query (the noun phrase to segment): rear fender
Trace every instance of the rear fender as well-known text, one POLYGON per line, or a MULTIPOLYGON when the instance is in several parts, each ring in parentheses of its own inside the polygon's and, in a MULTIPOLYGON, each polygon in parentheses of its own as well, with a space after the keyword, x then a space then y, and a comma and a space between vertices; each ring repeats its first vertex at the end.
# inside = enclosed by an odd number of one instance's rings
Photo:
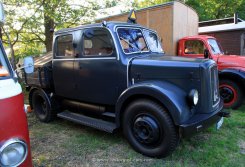
POLYGON ((121 119, 122 116, 124 111, 128 104, 132 102, 132 100, 136 100, 132 97, 138 97, 136 98, 145 97, 149 97, 159 102, 167 109, 173 120, 176 125, 179 125, 190 117, 190 108, 187 103, 186 97, 187 95, 183 90, 176 86, 167 82, 152 81, 150 82, 142 82, 138 84, 133 85, 124 91, 120 96, 117 102, 116 107, 116 123, 119 128, 121 119))

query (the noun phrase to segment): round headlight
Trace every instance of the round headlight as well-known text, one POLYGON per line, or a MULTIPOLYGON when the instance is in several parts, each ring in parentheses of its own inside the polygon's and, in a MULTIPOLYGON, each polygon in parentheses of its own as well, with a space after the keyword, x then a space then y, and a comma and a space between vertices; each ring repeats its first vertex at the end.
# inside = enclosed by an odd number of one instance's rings
POLYGON ((17 166, 19 165, 26 159, 27 155, 27 147, 26 143, 18 139, 10 139, 1 146, 0 151, 0 166, 4 166, 2 167, 9 166, 17 166))
POLYGON ((192 105, 197 105, 199 98, 198 91, 196 89, 192 89, 189 94, 189 101, 190 101, 192 105))

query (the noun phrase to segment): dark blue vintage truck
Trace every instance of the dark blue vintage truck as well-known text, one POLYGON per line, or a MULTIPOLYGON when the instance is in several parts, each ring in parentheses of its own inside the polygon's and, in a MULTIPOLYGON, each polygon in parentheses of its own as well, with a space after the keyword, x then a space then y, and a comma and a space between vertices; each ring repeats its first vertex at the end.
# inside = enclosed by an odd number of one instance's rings
POLYGON ((213 60, 191 59, 164 55, 159 39, 155 31, 148 29, 137 24, 114 22, 104 22, 100 24, 93 24, 72 28, 59 30, 54 35, 53 52, 36 59, 35 64, 35 72, 31 74, 24 74, 26 87, 29 92, 29 99, 31 107, 42 122, 49 122, 57 116, 84 125, 112 133, 121 128, 128 141, 135 150, 150 157, 164 157, 170 154, 178 145, 180 138, 192 135, 212 125, 217 124, 218 128, 222 125, 223 119, 226 114, 222 111, 223 103, 220 97, 218 87, 218 75, 217 66, 213 60))

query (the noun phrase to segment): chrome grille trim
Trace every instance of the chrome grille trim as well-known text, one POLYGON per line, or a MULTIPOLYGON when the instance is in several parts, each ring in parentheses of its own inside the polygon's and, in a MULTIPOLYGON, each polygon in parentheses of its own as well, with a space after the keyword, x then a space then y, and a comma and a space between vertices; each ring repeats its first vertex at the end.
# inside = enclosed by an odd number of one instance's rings
POLYGON ((214 65, 210 67, 210 83, 211 89, 210 91, 212 102, 213 107, 215 107, 219 104, 220 100, 219 89, 218 71, 217 67, 218 66, 214 65))

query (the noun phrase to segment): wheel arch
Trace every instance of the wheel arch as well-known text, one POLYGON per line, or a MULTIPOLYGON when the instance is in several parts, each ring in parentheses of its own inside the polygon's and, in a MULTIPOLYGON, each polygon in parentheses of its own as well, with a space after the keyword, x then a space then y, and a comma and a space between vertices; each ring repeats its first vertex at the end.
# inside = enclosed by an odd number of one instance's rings
POLYGON ((186 94, 183 90, 172 84, 166 82, 162 83, 156 82, 153 85, 151 81, 151 84, 145 83, 137 84, 130 87, 123 92, 120 96, 117 102, 116 107, 116 123, 118 127, 120 126, 123 114, 127 106, 135 100, 138 99, 146 98, 154 101, 166 108, 168 111, 175 124, 175 125, 179 125, 184 118, 190 115, 188 115, 189 108, 185 99, 186 99, 186 94))
POLYGON ((28 96, 29 100, 29 102, 32 110, 33 108, 32 100, 32 96, 34 92, 34 91, 38 90, 42 92, 44 94, 48 101, 50 106, 51 106, 51 102, 50 99, 47 94, 44 90, 38 87, 32 87, 29 92, 29 98, 28 96))
POLYGON ((219 78, 220 80, 224 80, 225 79, 230 80, 234 82, 242 89, 244 94, 245 94, 245 73, 238 70, 232 69, 224 69, 226 70, 221 70, 223 71, 219 72, 219 78))

